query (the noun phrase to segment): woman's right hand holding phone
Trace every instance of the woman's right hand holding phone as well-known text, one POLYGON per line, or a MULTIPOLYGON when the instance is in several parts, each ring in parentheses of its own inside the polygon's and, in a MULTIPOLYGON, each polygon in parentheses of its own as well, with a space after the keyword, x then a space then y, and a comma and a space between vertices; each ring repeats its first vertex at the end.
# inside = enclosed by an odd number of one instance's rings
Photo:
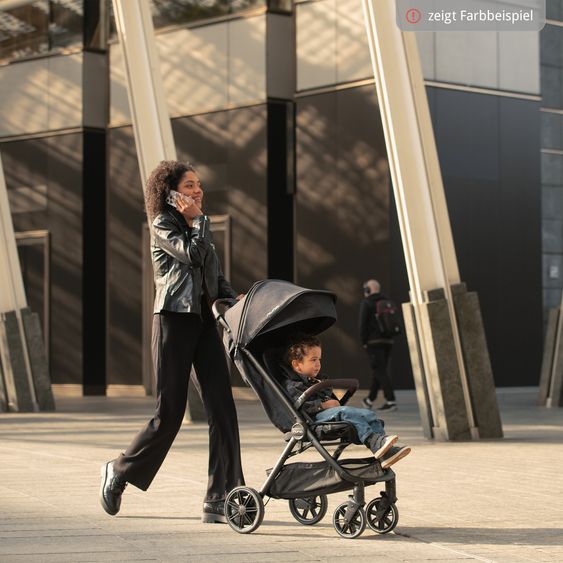
POLYGON ((192 220, 196 217, 203 214, 201 209, 197 206, 193 198, 183 195, 176 198, 176 205, 177 209, 184 217, 188 225, 192 226, 192 220))

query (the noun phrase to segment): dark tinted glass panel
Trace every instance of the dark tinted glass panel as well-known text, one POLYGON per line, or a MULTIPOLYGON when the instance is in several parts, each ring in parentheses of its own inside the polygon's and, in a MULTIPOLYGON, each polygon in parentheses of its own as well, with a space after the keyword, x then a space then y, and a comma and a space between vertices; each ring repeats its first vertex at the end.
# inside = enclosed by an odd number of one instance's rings
POLYGON ((0 11, 0 61, 6 61, 46 53, 52 49, 77 45, 81 44, 82 36, 83 0, 41 0, 31 4, 7 10, 0 11))
POLYGON ((43 335, 44 342, 47 352, 49 349, 49 343, 47 339, 49 334, 48 319, 48 298, 49 292, 48 288, 49 280, 47 279, 48 271, 48 264, 46 264, 46 247, 48 243, 46 236, 43 238, 38 238, 30 237, 18 239, 18 252, 27 301, 28 305, 34 313, 39 314, 43 335))
MULTIPOLYGON (((51 375, 53 383, 82 383, 82 274, 83 270, 82 249, 82 134, 69 134, 46 138, 2 143, 2 159, 10 201, 15 232, 46 230, 50 232, 50 254, 48 267, 50 274, 50 326, 51 330, 50 357, 51 375)), ((24 264, 24 276, 33 288, 33 296, 28 293, 30 304, 41 316, 41 279, 47 266, 35 252, 31 255, 28 249, 24 264)))
MULTIPOLYGON (((323 358, 331 374, 354 373, 364 388, 370 384, 368 360, 359 340, 358 329, 359 306, 362 298, 362 285, 365 280, 375 278, 379 280, 386 295, 398 302, 408 300, 405 283, 398 283, 393 273, 395 262, 399 271, 397 278, 406 277, 401 255, 393 257, 390 227, 390 186, 387 156, 381 122, 373 87, 364 87, 302 98, 297 101, 297 152, 296 251, 297 283, 306 287, 333 290, 337 295, 338 323, 323 335, 323 358)), ((406 341, 402 338, 393 357, 392 373, 395 385, 400 388, 411 387, 412 383, 406 341)))
POLYGON ((546 6, 547 12, 547 18, 554 20, 563 20, 563 0, 547 0, 546 6))
POLYGON ((542 106, 552 108, 563 108, 563 27, 552 25, 547 25, 542 31, 540 36, 541 40, 541 83, 543 100, 542 106))
POLYGON ((563 115, 557 113, 543 112, 541 114, 541 120, 542 148, 553 149, 563 149, 563 115))

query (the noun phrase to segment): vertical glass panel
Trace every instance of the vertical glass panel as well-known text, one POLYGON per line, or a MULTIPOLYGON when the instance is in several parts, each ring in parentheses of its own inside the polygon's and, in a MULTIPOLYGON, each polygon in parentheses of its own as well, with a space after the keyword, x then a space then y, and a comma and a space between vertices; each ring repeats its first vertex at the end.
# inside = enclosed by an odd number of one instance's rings
POLYGON ((48 34, 49 22, 49 4, 47 0, 42 0, 25 6, 21 6, 10 10, 0 11, 0 61, 20 58, 47 52, 49 48, 48 34))
POLYGON ((315 2, 299 5, 296 12, 297 40, 297 89, 302 90, 337 83, 337 64, 336 51, 337 29, 336 0, 324 0, 319 2, 315 2))
POLYGON ((563 27, 548 24, 540 33, 541 80, 542 98, 543 96, 542 106, 550 108, 563 108, 563 27))
POLYGON ((265 5, 265 0, 151 0, 151 6, 155 28, 158 28, 190 22, 195 20, 227 15, 251 8, 265 5))
MULTIPOLYGON (((153 19, 155 29, 171 26, 184 24, 203 19, 224 16, 237 13, 252 8, 266 6, 267 0, 150 0, 153 19)), ((110 37, 115 37, 117 33, 116 30, 112 4, 110 3, 110 37)))
POLYGON ((82 41, 83 13, 83 0, 40 0, 30 4, 17 7, 7 10, 0 10, 0 62, 46 53, 53 49, 81 45, 82 41))
POLYGON ((557 20, 563 20, 563 0, 548 0, 546 4, 546 10, 547 10, 546 14, 548 19, 557 20))
POLYGON ((50 37, 50 48, 65 47, 76 45, 80 45, 82 41, 83 25, 83 0, 52 0, 49 2, 50 6, 49 35, 50 37))

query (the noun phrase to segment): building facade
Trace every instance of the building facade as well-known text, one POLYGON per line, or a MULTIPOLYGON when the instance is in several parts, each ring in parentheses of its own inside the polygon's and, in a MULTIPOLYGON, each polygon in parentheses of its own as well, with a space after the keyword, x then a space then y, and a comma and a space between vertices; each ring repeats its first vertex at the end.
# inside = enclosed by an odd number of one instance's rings
MULTIPOLYGON (((400 302, 408 301, 408 285, 370 62, 360 0, 252 1, 151 1, 163 79, 179 158, 194 162, 204 183, 207 210, 214 218, 218 244, 234 287, 244 293, 255 280, 271 277, 290 279, 301 285, 336 291, 340 321, 324 336, 327 371, 359 377, 365 386, 369 378, 365 356, 358 342, 357 318, 363 280, 378 277, 387 295, 400 302)), ((0 144, 30 306, 43 316, 53 383, 81 385, 85 394, 105 393, 108 386, 145 384, 149 389, 147 323, 151 308, 151 276, 146 223, 120 47, 112 30, 110 4, 104 0, 45 0, 0 13, 0 144)), ((563 256, 563 105, 563 2, 548 0, 548 25, 540 32, 421 33, 417 35, 462 280, 479 293, 496 385, 536 385, 539 378, 544 310, 560 303, 563 256)), ((393 359, 393 375, 398 387, 413 387, 406 342, 398 340, 393 359)))

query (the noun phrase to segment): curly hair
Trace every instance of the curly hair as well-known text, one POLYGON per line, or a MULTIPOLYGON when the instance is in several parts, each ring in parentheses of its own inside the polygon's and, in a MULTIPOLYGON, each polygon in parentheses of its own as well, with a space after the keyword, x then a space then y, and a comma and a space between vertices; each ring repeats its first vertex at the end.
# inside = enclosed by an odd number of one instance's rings
POLYGON ((289 344, 285 354, 285 360, 291 367, 291 362, 294 360, 301 362, 311 348, 316 347, 321 347, 321 343, 319 339, 312 335, 301 334, 294 336, 289 344))
POLYGON ((189 163, 183 163, 171 160, 169 161, 161 161, 151 174, 147 181, 144 195, 147 215, 150 222, 165 209, 165 199, 170 190, 175 190, 184 174, 190 171, 195 173, 195 168, 189 163))

